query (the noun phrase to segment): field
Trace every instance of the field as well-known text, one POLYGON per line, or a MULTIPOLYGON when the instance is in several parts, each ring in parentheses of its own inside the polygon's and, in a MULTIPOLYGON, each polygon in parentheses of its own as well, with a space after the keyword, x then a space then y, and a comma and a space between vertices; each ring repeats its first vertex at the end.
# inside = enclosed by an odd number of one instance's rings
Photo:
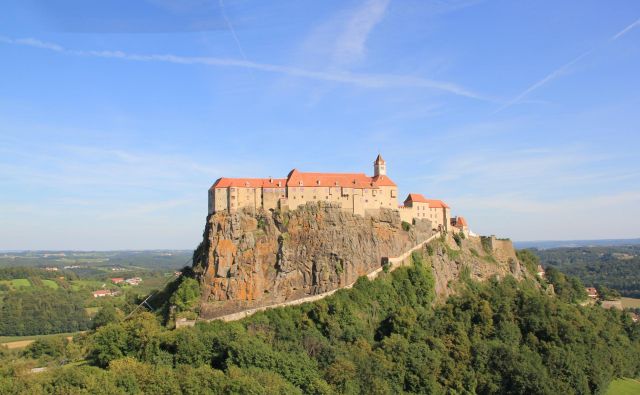
POLYGON ((622 300, 622 304, 624 308, 640 308, 640 299, 636 298, 631 298, 623 297, 622 300))
POLYGON ((14 289, 25 287, 31 287, 31 284, 32 285, 28 279, 24 278, 18 278, 20 279, 4 280, 0 281, 0 284, 3 284, 9 286, 9 288, 14 289))
POLYGON ((46 335, 30 336, 0 336, 0 346, 3 346, 9 349, 17 349, 26 347, 37 339, 42 338, 48 338, 62 336, 70 338, 82 332, 71 332, 67 333, 62 333, 46 335))
POLYGON ((42 281, 43 285, 53 289, 55 289, 59 288, 59 286, 55 281, 47 279, 43 279, 42 281))
POLYGON ((607 391, 607 395, 635 395, 640 394, 640 381, 632 379, 617 379, 611 383, 607 391))

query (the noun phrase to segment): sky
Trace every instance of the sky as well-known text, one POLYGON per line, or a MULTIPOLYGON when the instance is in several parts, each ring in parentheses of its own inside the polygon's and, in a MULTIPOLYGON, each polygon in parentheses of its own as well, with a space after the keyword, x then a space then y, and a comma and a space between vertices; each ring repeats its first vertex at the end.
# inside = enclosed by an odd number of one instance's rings
POLYGON ((413 191, 448 202, 454 215, 465 215, 473 232, 521 240, 640 238, 640 1, 591 1, 353 0, 331 1, 295 0, 115 0, 107 2, 76 0, 27 0, 0 4, 0 249, 194 249, 201 240, 207 213, 207 190, 218 177, 284 177, 290 170, 373 173, 372 163, 379 152, 387 162, 388 174, 398 185, 401 198, 413 191))

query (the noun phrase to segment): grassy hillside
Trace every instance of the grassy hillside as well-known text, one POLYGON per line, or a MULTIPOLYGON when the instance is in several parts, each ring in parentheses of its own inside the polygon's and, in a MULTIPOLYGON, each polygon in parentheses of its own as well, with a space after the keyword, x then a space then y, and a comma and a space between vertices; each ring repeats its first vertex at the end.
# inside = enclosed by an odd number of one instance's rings
POLYGON ((636 395, 640 394, 640 381, 632 379, 619 379, 612 381, 607 391, 607 395, 636 395))

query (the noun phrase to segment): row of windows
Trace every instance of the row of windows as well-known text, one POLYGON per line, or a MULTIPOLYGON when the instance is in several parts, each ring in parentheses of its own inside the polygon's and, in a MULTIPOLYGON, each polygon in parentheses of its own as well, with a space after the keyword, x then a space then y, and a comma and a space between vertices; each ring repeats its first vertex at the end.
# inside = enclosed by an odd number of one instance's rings
MULTIPOLYGON (((284 188, 243 188, 250 192, 254 192, 258 189, 262 189, 266 192, 284 192, 284 188)), ((319 190, 320 192, 331 193, 331 189, 336 189, 342 187, 338 187, 334 188, 312 188, 313 192, 317 192, 319 190)), ((290 187, 289 190, 291 192, 303 192, 306 190, 311 188, 307 188, 299 187, 301 188, 290 187)), ((375 196, 380 190, 376 189, 371 189, 371 193, 375 196)), ((236 192, 238 188, 229 188, 229 190, 232 194, 236 192)), ((391 197, 396 197, 396 191, 391 189, 391 197)), ((364 189, 364 193, 368 194, 370 189, 364 189)), ((348 189, 358 189, 356 188, 345 188, 348 189)))

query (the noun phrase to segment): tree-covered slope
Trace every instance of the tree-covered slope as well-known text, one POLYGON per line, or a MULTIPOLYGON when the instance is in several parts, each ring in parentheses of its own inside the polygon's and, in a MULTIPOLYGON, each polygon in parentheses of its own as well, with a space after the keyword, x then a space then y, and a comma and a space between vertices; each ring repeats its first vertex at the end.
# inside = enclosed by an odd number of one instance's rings
POLYGON ((588 286, 608 287, 619 291, 622 296, 640 298, 640 245, 629 245, 631 246, 563 248, 544 250, 531 250, 540 257, 544 267, 554 267, 569 275, 578 277, 588 286))

